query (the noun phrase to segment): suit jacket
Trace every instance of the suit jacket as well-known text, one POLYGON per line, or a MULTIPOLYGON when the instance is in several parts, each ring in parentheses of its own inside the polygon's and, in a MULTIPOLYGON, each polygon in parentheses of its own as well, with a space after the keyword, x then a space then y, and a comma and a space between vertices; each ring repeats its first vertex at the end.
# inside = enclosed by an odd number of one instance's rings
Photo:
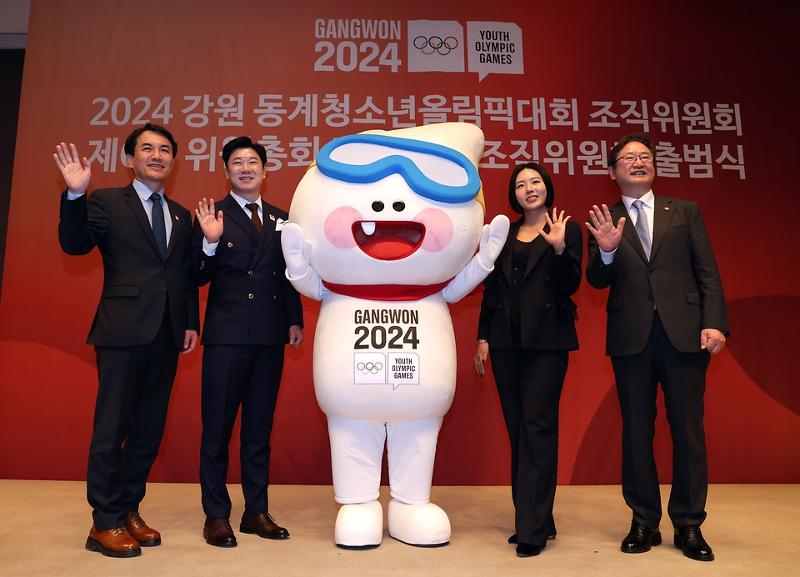
POLYGON ((728 323, 720 276, 704 223, 696 204, 690 201, 655 196, 653 235, 650 261, 646 258, 637 233, 622 200, 609 209, 614 223, 622 216, 626 217, 622 238, 610 265, 604 265, 596 241, 589 234, 589 258, 587 268, 587 281, 596 288, 610 287, 607 305, 607 335, 606 354, 614 356, 634 355, 643 350, 649 338, 655 305, 664 328, 673 346, 681 352, 696 352, 700 350, 700 333, 703 328, 715 328, 728 335, 728 323))
POLYGON ((184 333, 186 329, 199 330, 199 321, 197 291, 189 276, 191 237, 191 218, 188 211, 172 200, 166 199, 172 222, 172 229, 165 257, 161 258, 146 212, 133 186, 118 189, 102 189, 74 200, 67 200, 66 191, 62 194, 60 210, 59 239, 62 249, 70 255, 84 255, 97 246, 103 259, 104 271, 103 290, 88 337, 88 343, 97 346, 116 347, 146 345, 154 340, 162 324, 167 306, 174 340, 179 350, 183 349, 184 333))
POLYGON ((288 343, 288 328, 292 325, 303 326, 302 306, 299 295, 285 276, 286 267, 281 247, 280 231, 275 229, 279 219, 286 221, 288 214, 262 200, 263 236, 259 235, 252 221, 230 193, 215 206, 224 213, 224 230, 214 256, 207 256, 203 250, 203 234, 198 222, 194 223, 193 240, 192 274, 199 287, 210 282, 203 334, 203 345, 232 344, 281 345, 288 343))
MULTIPOLYGON (((573 350, 579 347, 575 328, 576 306, 571 297, 577 290, 581 282, 582 238, 579 225, 568 220, 565 235, 566 248, 562 255, 556 255, 551 245, 543 238, 539 237, 534 240, 521 287, 520 307, 521 347, 525 349, 546 350, 573 350)), ((495 269, 484 282, 484 290, 479 321, 478 338, 487 338, 492 348, 512 349, 512 248, 523 219, 519 219, 511 227, 505 244, 496 262, 495 269)))

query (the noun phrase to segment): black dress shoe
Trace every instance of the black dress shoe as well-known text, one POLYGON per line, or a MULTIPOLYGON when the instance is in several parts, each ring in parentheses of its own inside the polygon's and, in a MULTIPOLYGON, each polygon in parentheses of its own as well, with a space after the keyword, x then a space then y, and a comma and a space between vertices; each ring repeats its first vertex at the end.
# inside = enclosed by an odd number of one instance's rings
POLYGON ((203 532, 203 537, 209 545, 226 548, 237 547, 237 541, 230 524, 228 518, 217 518, 215 519, 207 518, 204 525, 203 532))
MULTIPOLYGON (((514 533, 507 540, 508 544, 512 544, 514 545, 518 544, 518 538, 516 533, 514 533)), ((547 536, 547 540, 549 541, 557 539, 556 538, 556 534, 551 534, 547 536)))
POLYGON ((241 521, 240 528, 241 533, 256 534, 263 538, 278 540, 284 540, 290 537, 288 530, 277 525, 272 517, 269 514, 261 513, 257 515, 252 515, 244 514, 241 521))
POLYGON ((674 538, 674 543, 676 547, 682 550, 684 555, 692 559, 706 562, 714 560, 714 555, 712 549, 704 539, 699 526, 695 525, 689 525, 681 528, 676 528, 674 538))
POLYGON ((518 543, 516 549, 516 553, 517 557, 523 558, 530 557, 538 555, 541 551, 542 547, 536 545, 525 543, 518 543))
POLYGON ((662 544, 662 539, 659 528, 651 529, 635 521, 632 521, 631 528, 628 534, 621 544, 621 551, 624 553, 643 553, 649 551, 652 546, 656 546, 662 544))

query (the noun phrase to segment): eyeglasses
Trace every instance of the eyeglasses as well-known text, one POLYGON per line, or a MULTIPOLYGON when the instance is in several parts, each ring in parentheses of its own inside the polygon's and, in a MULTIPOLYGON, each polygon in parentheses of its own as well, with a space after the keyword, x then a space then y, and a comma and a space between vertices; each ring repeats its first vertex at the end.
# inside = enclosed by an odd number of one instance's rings
POLYGON ((645 152, 636 154, 630 153, 624 155, 617 158, 616 162, 619 163, 626 164, 624 165, 632 164, 638 159, 645 164, 649 164, 653 162, 653 158, 652 154, 645 152))

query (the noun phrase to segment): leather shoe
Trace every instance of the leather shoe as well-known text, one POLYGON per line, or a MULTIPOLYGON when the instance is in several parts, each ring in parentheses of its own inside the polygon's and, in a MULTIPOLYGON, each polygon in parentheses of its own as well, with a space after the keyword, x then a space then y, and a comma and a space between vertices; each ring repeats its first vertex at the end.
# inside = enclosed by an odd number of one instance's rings
POLYGON ((106 556, 121 558, 133 557, 141 555, 141 550, 139 542, 129 534, 125 527, 119 527, 108 530, 98 530, 93 524, 85 545, 86 549, 92 551, 99 552, 106 556))
MULTIPOLYGON (((518 544, 518 538, 516 533, 513 533, 507 540, 508 544, 512 544, 514 545, 518 544)), ((557 539, 556 538, 556 534, 551 534, 547 536, 547 540, 549 541, 557 539)))
POLYGON ((649 551, 652 546, 656 546, 662 544, 662 539, 659 528, 651 529, 635 521, 632 521, 631 528, 628 534, 621 544, 621 551, 624 553, 643 553, 649 551))
POLYGON ((132 511, 127 514, 126 525, 127 530, 133 538, 137 540, 142 547, 157 546, 161 544, 161 536, 158 531, 149 527, 139 514, 138 511, 132 511))
POLYGON ((260 513, 257 515, 249 515, 245 513, 242 517, 240 528, 240 532, 250 534, 256 534, 263 538, 278 540, 289 539, 289 534, 288 530, 277 525, 272 517, 267 513, 260 513))
POLYGON ((714 555, 712 549, 704 539, 699 526, 695 525, 689 525, 681 528, 676 528, 674 536, 674 543, 676 547, 682 550, 684 555, 695 560, 708 562, 714 560, 714 555))
POLYGON ((517 557, 523 558, 530 557, 538 555, 541 551, 542 547, 536 545, 525 543, 518 543, 516 549, 516 553, 517 557))
POLYGON ((227 518, 206 518, 203 530, 203 537, 209 545, 227 548, 235 547, 237 543, 235 535, 227 518))

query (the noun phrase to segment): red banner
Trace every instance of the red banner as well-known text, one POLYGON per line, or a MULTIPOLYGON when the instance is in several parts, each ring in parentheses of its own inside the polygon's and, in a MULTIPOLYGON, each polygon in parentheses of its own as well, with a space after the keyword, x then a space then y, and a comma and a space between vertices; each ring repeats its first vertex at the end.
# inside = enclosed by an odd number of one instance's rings
MULTIPOLYGON (((582 223, 592 203, 613 202, 618 194, 606 171, 606 152, 624 133, 647 131, 659 150, 655 194, 692 199, 700 204, 721 270, 733 331, 726 350, 711 362, 705 399, 711 482, 800 482, 800 410, 793 328, 800 325, 800 284, 789 239, 800 207, 788 174, 796 152, 797 89, 786 87, 792 34, 789 22, 754 15, 735 4, 682 2, 653 6, 577 2, 424 2, 413 0, 385 7, 367 1, 282 3, 154 2, 33 1, 28 37, 0 313, 0 477, 83 479, 96 385, 93 350, 84 343, 103 279, 99 254, 74 258, 60 252, 56 234, 61 177, 51 158, 56 143, 73 141, 92 162, 92 188, 128 183, 132 175, 122 164, 124 137, 147 120, 169 127, 179 142, 179 155, 167 194, 190 209, 203 196, 221 199, 228 191, 219 156, 225 140, 246 133, 266 145, 269 156, 265 199, 288 210, 293 190, 320 147, 338 135, 446 121, 467 121, 482 127, 487 140, 480 169, 488 217, 509 212, 506 181, 515 163, 535 159, 552 172, 558 206, 582 223)), ((581 350, 572 354, 562 399, 559 483, 617 483, 620 477, 621 428, 610 362, 604 355, 605 294, 583 284, 577 296, 581 350)), ((435 484, 501 484, 509 482, 508 444, 492 379, 474 376, 471 365, 480 299, 476 294, 451 308, 459 347, 459 377, 455 401, 442 429, 435 484)), ((288 351, 272 442, 273 483, 330 483, 330 458, 324 417, 316 406, 311 378, 311 338, 297 351, 288 351)), ((156 480, 197 482, 200 427, 200 352, 181 359, 163 445, 152 476, 156 480)), ((660 421, 656 444, 663 481, 670 479, 670 447, 666 423, 660 421)), ((306 336, 312 337, 319 305, 305 300, 306 336)), ((232 479, 238 478, 238 459, 231 459, 232 479)))

